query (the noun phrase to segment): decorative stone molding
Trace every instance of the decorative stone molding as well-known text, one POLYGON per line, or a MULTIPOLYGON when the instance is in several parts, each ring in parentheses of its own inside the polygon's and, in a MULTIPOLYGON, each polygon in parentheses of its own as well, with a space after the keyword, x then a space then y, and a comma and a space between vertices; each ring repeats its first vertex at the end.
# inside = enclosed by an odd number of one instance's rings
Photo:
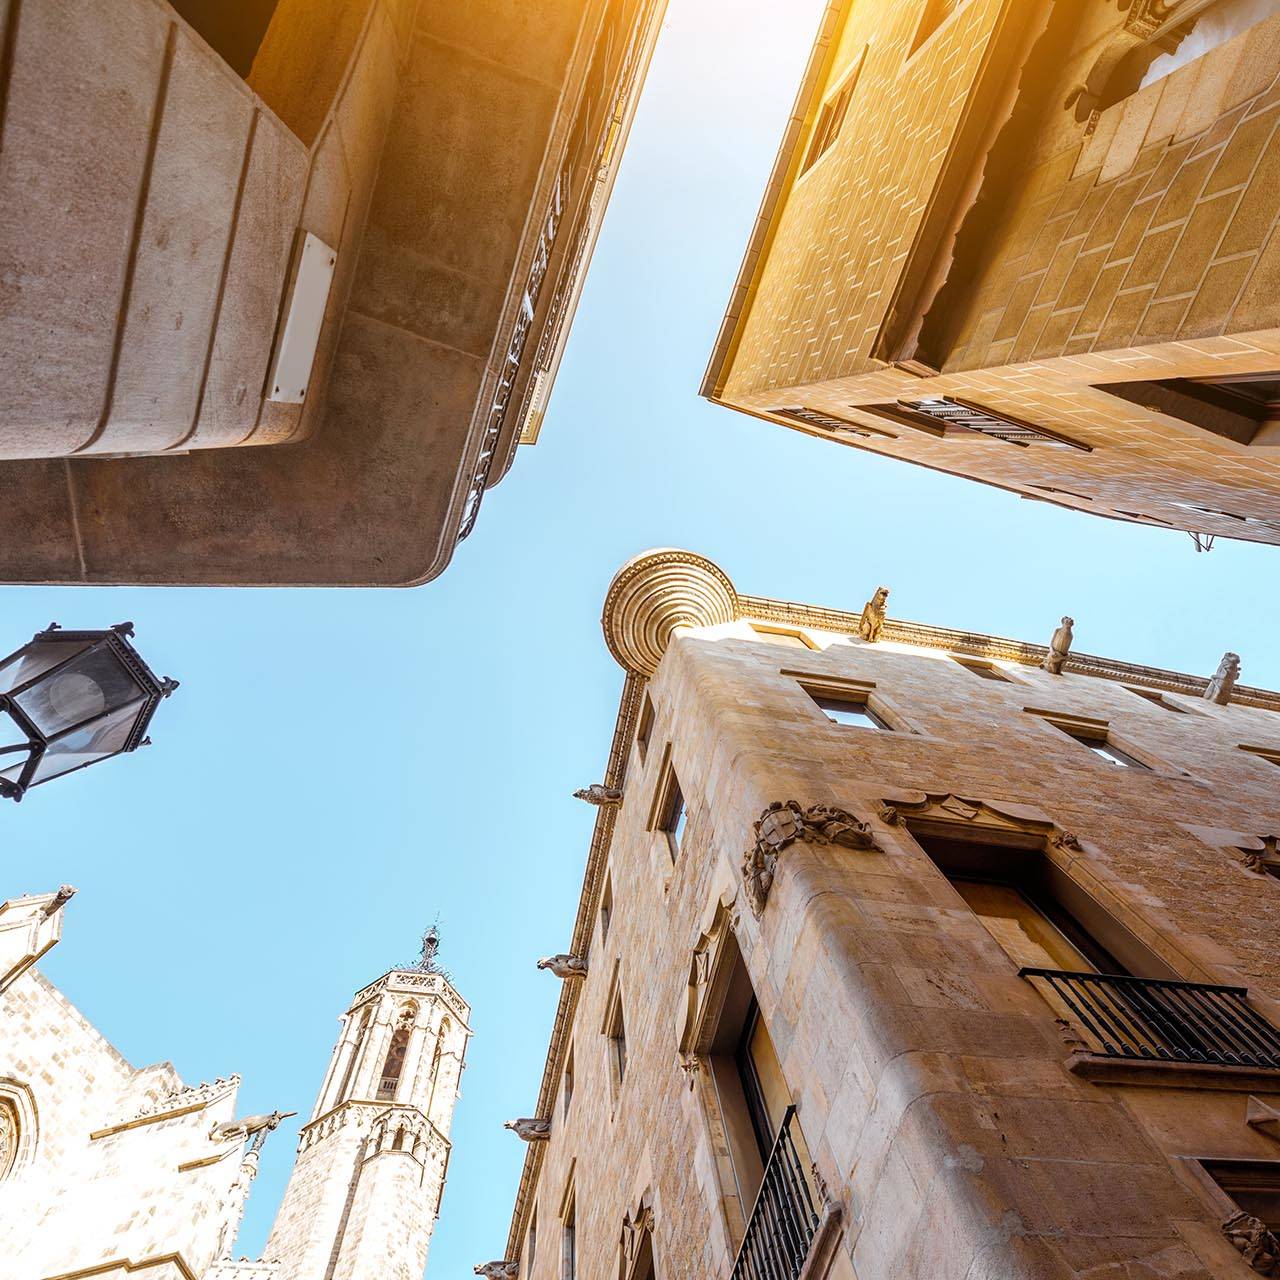
POLYGON ((704 1068, 703 1058, 694 1053, 683 1052, 679 1054, 678 1063, 679 1068, 685 1076, 690 1090, 695 1088, 698 1079, 704 1068))
POLYGON ((1051 638, 1049 649, 1042 663, 1043 669, 1054 675, 1061 674, 1063 666, 1069 654, 1073 640, 1073 618, 1064 615, 1061 620, 1061 624, 1054 632, 1051 638))
POLYGON ((628 561, 616 574, 607 592, 602 619, 605 640, 613 656, 626 669, 647 677, 653 676, 676 628, 711 626, 735 621, 740 615, 738 597, 730 578, 710 560, 691 552, 675 549, 659 549, 646 552, 628 561))
POLYGON ((864 641, 874 643, 880 640, 885 625, 887 600, 889 595, 889 588, 882 586, 875 591, 872 598, 864 605, 858 624, 858 635, 864 641))
POLYGON ((489 1280, 515 1280, 519 1273, 519 1261, 500 1260, 474 1265, 473 1272, 476 1276, 485 1277, 489 1280))
POLYGON ((1241 672, 1241 660, 1237 654, 1228 651, 1224 656, 1203 694, 1204 699, 1219 705, 1228 705, 1241 672))
POLYGON ((549 971, 555 976, 562 979, 575 979, 584 978, 588 971, 587 961, 580 956, 563 953, 539 959, 536 964, 536 969, 549 971))
POLYGON ((899 791, 883 797, 876 815, 891 826, 908 821, 923 828, 953 829, 960 824, 981 829, 993 835, 1004 833, 1020 834, 1043 839, 1047 847, 1077 852, 1083 848, 1078 836, 1061 828, 1046 814, 1031 806, 1006 801, 962 797, 947 793, 928 793, 921 791, 899 791))
POLYGON ((538 1142, 548 1140, 550 1136, 551 1124, 550 1118, 520 1118, 505 1122, 503 1127, 513 1132, 522 1140, 526 1142, 538 1142))
POLYGON ((1175 0, 1133 0, 1121 6, 1128 9, 1123 25, 1113 32, 1102 48, 1084 81, 1071 90, 1064 103, 1065 108, 1074 110, 1077 121, 1083 122, 1095 116, 1111 78, 1126 56, 1144 45, 1159 42, 1160 49, 1175 50, 1181 38, 1176 31, 1179 21, 1177 10, 1186 6, 1186 0, 1181 5, 1175 0))
POLYGON ((688 1075, 691 1087, 700 1065, 698 1056, 709 1049, 713 1029, 708 1023, 708 1010, 719 1005, 719 998, 712 995, 723 987, 723 960, 726 942, 734 933, 736 918, 733 896, 723 896, 716 902, 709 922, 695 944, 691 954, 685 1011, 677 1045, 681 1060, 681 1068, 688 1075))
POLYGON ((653 1233, 655 1226, 655 1214, 646 1194, 636 1208, 625 1215, 623 1220, 620 1244, 623 1262, 623 1273, 628 1279, 632 1276, 634 1267, 639 1257, 644 1237, 653 1233))
POLYGON ((880 848, 869 826, 847 811, 834 806, 819 804, 803 808, 796 800, 772 803, 754 824, 755 842, 744 855, 742 873, 748 902, 757 920, 762 915, 775 878, 778 855, 798 839, 818 845, 837 845, 845 848, 867 850, 880 848))
POLYGON ((606 786, 599 783, 593 783, 589 787, 573 791, 573 797, 597 807, 607 807, 621 805, 624 797, 623 792, 620 788, 606 786))
POLYGON ((174 1090, 145 1105, 127 1119, 91 1133, 90 1138, 95 1140, 128 1129, 201 1110, 239 1088, 240 1076, 234 1074, 230 1077, 174 1090))
POLYGON ((1221 1226, 1222 1234, 1241 1254, 1245 1262, 1258 1274, 1271 1277, 1280 1276, 1280 1243, 1263 1222, 1243 1210, 1226 1219, 1221 1226))

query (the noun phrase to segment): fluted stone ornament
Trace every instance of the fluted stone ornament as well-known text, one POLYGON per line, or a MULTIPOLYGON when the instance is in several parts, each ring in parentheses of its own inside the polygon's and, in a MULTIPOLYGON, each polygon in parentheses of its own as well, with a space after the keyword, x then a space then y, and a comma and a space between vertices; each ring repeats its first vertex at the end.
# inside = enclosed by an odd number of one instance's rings
POLYGON ((1063 666, 1069 654, 1073 640, 1073 631, 1074 619, 1068 616, 1062 616, 1061 625, 1053 632, 1048 653, 1041 664, 1044 669, 1053 674, 1061 674, 1063 666))
POLYGON ((473 1272, 476 1276, 485 1277, 489 1280, 515 1280, 519 1273, 519 1261, 498 1260, 480 1264, 474 1266, 473 1272))
POLYGON ((597 807, 610 807, 620 805, 625 797, 621 789, 594 782, 588 787, 577 790, 573 793, 573 797, 597 807))
POLYGON ((872 644, 880 640, 884 626, 889 589, 881 585, 875 592, 872 598, 864 605, 858 625, 858 634, 861 639, 872 644))
POLYGON ((1241 660, 1237 654, 1228 651, 1223 657, 1203 696, 1207 700, 1219 705, 1227 705, 1241 673, 1241 660))
POLYGON ((503 1127, 513 1132, 525 1142, 546 1141, 550 1136, 551 1120, 546 1118, 520 1118, 503 1123, 503 1127))
POLYGON ((740 614, 738 596, 728 576, 710 560, 689 551, 669 548, 647 551, 627 562, 616 574, 607 592, 601 624, 610 653, 627 670, 647 678, 653 675, 677 628, 713 626, 735 621, 740 614))
POLYGON ((580 956, 564 953, 560 953, 537 960, 536 969, 549 971, 555 976, 562 979, 576 979, 585 977, 588 970, 586 960, 580 956))

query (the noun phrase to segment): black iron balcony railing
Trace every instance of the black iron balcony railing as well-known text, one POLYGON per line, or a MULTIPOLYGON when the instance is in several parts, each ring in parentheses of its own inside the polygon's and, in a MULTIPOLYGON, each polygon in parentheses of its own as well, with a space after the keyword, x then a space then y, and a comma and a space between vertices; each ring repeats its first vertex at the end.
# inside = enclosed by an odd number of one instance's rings
POLYGON ((763 1178, 732 1274, 732 1280, 797 1280, 819 1224, 812 1191, 791 1131, 796 1109, 792 1105, 787 1110, 766 1165, 763 1178))
POLYGON ((1246 1002, 1247 988, 1024 967, 1020 976, 1043 981, 1042 994, 1069 1017, 1086 1037, 1089 1050, 1114 1058, 1235 1066, 1280 1070, 1280 1032, 1246 1002))

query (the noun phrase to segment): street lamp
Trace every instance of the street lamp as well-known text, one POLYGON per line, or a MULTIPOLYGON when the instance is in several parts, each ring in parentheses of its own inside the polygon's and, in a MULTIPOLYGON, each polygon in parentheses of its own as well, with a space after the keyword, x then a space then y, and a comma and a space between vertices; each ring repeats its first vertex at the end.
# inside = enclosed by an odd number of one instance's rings
POLYGON ((156 678, 131 643, 133 624, 125 622, 103 631, 63 631, 56 622, 0 663, 0 711, 7 714, 25 740, 0 748, 0 796, 20 801, 27 788, 139 747, 158 702, 179 686, 176 680, 156 678), (3 756, 26 753, 17 763, 5 764, 3 756))

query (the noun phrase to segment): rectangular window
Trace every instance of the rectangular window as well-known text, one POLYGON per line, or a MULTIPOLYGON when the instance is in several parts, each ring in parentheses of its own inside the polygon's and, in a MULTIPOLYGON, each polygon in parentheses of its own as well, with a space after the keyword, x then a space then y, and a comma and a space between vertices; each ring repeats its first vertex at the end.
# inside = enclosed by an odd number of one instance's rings
POLYGON ((1272 1232, 1280 1231, 1280 1162, 1244 1160, 1202 1160, 1201 1164, 1205 1171, 1239 1209, 1262 1221, 1272 1232))
POLYGON ((527 1239, 527 1258, 526 1275, 532 1272, 536 1258, 537 1230, 537 1211, 536 1206, 531 1214, 527 1239))
POLYGON ((983 408, 948 397, 938 396, 912 401, 898 401, 898 408, 942 424, 949 436, 953 430, 958 434, 973 433, 1024 447, 1035 446, 1058 448, 1072 448, 1089 451, 1088 447, 1041 427, 1032 425, 999 412, 983 408))
POLYGON ((825 412, 804 407, 771 409, 770 411, 774 416, 842 435, 850 435, 865 438, 877 438, 896 439, 897 437, 892 433, 825 412))
POLYGON ((570 1108, 574 1089, 574 1048, 571 1043, 567 1052, 565 1066, 562 1080, 563 1114, 567 1116, 570 1108))
POLYGON ((613 899, 611 881, 611 873, 607 873, 601 895, 599 910, 600 930, 600 939, 602 947, 607 943, 611 922, 613 906, 613 899))
POLYGON ((1248 446, 1273 446, 1280 443, 1280 373, 1268 373, 1218 378, 1157 380, 1102 384, 1098 389, 1157 413, 1176 418, 1238 444, 1248 446))
POLYGON ((562 1247, 561 1274, 562 1280, 576 1280, 576 1210, 575 1197, 571 1191, 562 1222, 562 1247))
POLYGON ((622 994, 618 966, 616 962, 602 1030, 606 1042, 607 1064, 612 1096, 615 1104, 626 1073, 627 1061, 627 1047, 622 994))
POLYGON ((687 803, 679 780, 668 759, 657 788, 650 820, 650 829, 664 833, 673 863, 678 856, 687 824, 687 803))
POLYGON ((1057 726, 1065 733, 1089 749, 1101 759, 1114 766, 1141 769, 1149 769, 1147 765, 1110 741, 1106 733, 1096 736, 1088 732, 1057 726))
POLYGON ((854 67, 841 84, 827 99, 820 109, 807 152, 800 170, 800 177, 808 172, 834 144, 841 132, 866 55, 865 46, 854 67))
POLYGON ((644 696, 636 732, 636 739, 642 762, 647 753, 654 720, 654 707, 647 691, 644 696))
POLYGON ((955 11, 961 7, 965 0, 924 0, 921 16, 908 56, 913 55, 955 11))
POLYGON ((1280 767, 1280 750, 1268 748, 1258 747, 1241 744, 1240 749, 1275 766, 1280 767))
POLYGON ((978 678, 998 682, 1010 682, 1010 678, 999 668, 981 661, 953 656, 952 660, 978 678))
POLYGON ((1180 714, 1186 714, 1186 709, 1176 704, 1159 691, 1132 686, 1125 686, 1130 692, 1165 710, 1180 714))
POLYGON ((842 725, 886 731, 891 731, 891 726, 879 715, 869 707, 865 698, 860 699, 852 697, 835 697, 819 692, 810 692, 810 697, 831 722, 842 725))

